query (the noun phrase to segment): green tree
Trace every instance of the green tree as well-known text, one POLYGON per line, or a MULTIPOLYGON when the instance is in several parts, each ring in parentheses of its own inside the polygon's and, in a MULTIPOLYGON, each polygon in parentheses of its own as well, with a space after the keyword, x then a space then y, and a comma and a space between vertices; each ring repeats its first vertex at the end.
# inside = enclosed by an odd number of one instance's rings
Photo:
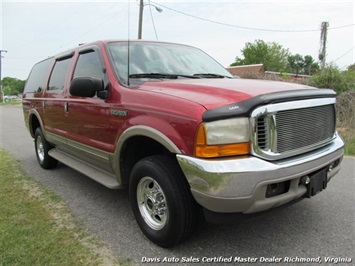
POLYGON ((288 62, 289 50, 282 47, 283 46, 274 42, 270 44, 269 45, 269 54, 268 52, 269 60, 269 67, 265 69, 270 69, 270 71, 277 71, 284 72, 286 71, 288 66, 288 62))
POLYGON ((6 95, 12 95, 11 92, 11 87, 7 86, 4 86, 2 89, 4 93, 4 95, 8 96, 6 95))
POLYGON ((315 73, 319 70, 319 64, 314 60, 312 56, 308 55, 307 55, 303 57, 299 54, 294 54, 296 55, 290 55, 288 58, 289 65, 289 69, 288 71, 292 73, 299 74, 313 75, 315 73))
POLYGON ((5 95, 14 95, 21 94, 23 91, 24 86, 26 81, 24 80, 20 80, 16 78, 8 77, 4 77, 2 80, 2 87, 3 85, 5 95), (6 87, 6 92, 5 90, 6 87))
POLYGON ((305 64, 303 57, 299 54, 295 54, 297 55, 290 55, 289 54, 288 59, 290 70, 290 72, 294 73, 297 75, 303 73, 303 69, 305 64))
POLYGON ((315 74, 320 68, 318 63, 314 60, 312 56, 308 55, 304 56, 304 74, 311 75, 315 74))
POLYGON ((230 65, 233 66, 254 64, 263 64, 265 69, 269 71, 285 71, 288 66, 288 59, 289 53, 288 49, 283 48, 280 44, 274 42, 270 43, 267 43, 262 40, 255 40, 254 43, 247 42, 244 47, 241 51, 243 55, 243 58, 236 57, 235 62, 230 65))

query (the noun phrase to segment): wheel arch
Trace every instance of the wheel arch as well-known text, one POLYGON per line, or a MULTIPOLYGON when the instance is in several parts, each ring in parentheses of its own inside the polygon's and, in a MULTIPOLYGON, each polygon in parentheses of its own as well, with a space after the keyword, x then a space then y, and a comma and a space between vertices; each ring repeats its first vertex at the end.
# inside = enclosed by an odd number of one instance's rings
POLYGON ((146 157, 154 155, 163 154, 170 156, 183 153, 170 139, 161 132, 149 126, 134 126, 124 131, 117 143, 117 148, 113 160, 113 167, 120 180, 123 185, 128 186, 130 174, 135 164, 140 160, 146 157))
POLYGON ((29 113, 29 121, 28 119, 29 127, 29 131, 33 139, 35 136, 35 134, 36 128, 40 127, 42 130, 43 132, 43 124, 39 114, 36 110, 32 109, 29 113))

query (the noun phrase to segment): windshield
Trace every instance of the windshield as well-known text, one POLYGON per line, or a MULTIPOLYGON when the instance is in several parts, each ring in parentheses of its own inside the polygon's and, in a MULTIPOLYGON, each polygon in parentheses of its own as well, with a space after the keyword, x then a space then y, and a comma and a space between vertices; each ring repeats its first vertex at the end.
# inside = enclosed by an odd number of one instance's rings
POLYGON ((129 50, 130 52, 129 59, 130 63, 128 68, 128 42, 114 42, 106 44, 111 58, 112 64, 117 76, 122 83, 127 84, 128 74, 131 79, 144 78, 159 78, 163 79, 180 78, 232 78, 231 74, 226 70, 217 62, 204 52, 196 48, 188 46, 175 44, 147 42, 130 42, 129 50))

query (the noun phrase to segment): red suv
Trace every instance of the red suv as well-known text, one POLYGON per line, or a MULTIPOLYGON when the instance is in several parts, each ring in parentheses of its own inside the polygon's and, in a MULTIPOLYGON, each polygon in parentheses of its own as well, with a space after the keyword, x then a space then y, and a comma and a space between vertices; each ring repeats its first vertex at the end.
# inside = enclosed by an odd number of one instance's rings
POLYGON ((198 214, 203 213, 207 221, 225 222, 290 204, 303 198, 312 196, 325 189, 330 179, 339 171, 343 153, 343 142, 336 131, 335 91, 281 82, 235 79, 218 63, 199 49, 190 46, 159 42, 109 40, 83 45, 40 62, 33 67, 26 84, 23 97, 23 107, 26 126, 35 141, 35 151, 39 164, 46 169, 54 168, 59 161, 112 189, 128 188, 133 211, 140 228, 149 239, 160 246, 169 247, 190 236, 194 229, 198 214))

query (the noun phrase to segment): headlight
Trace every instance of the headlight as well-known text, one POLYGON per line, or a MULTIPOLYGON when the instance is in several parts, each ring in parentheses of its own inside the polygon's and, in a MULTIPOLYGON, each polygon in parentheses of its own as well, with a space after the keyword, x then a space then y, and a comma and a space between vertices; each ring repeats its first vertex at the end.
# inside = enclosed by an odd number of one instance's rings
POLYGON ((249 120, 246 118, 233 118, 235 119, 230 119, 211 122, 205 123, 206 129, 207 144, 209 145, 228 144, 232 143, 249 142, 249 120))
POLYGON ((211 122, 203 123, 199 126, 196 137, 195 154, 196 156, 209 158, 214 157, 238 155, 244 155, 250 153, 250 146, 249 118, 234 118, 233 119, 229 119, 211 122))

